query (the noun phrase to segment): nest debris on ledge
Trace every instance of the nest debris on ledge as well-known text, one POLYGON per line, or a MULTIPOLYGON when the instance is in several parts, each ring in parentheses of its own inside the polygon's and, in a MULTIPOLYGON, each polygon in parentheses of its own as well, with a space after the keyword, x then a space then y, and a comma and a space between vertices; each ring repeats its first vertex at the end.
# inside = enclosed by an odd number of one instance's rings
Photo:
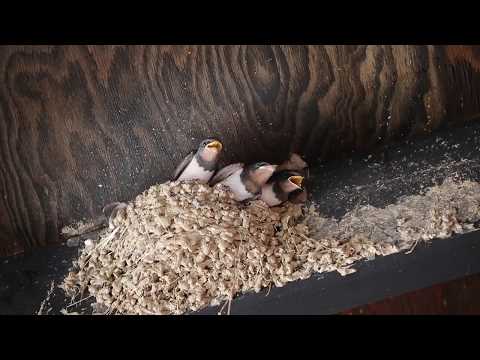
POLYGON ((233 200, 231 193, 221 185, 211 187, 197 183, 169 182, 153 186, 141 194, 116 216, 111 227, 102 231, 97 241, 87 240, 72 268, 61 286, 71 298, 90 296, 95 297, 97 307, 108 313, 125 314, 183 314, 225 301, 229 304, 236 295, 274 286, 280 287, 289 282, 310 277, 315 272, 339 271, 343 276, 356 271, 351 267, 356 261, 413 249, 418 242, 475 230, 474 224, 480 220, 480 184, 472 181, 461 182, 448 179, 443 184, 428 189, 425 194, 405 197, 382 209, 366 206, 351 211, 340 220, 322 217, 312 206, 287 203, 271 209, 260 200, 241 205, 233 200))

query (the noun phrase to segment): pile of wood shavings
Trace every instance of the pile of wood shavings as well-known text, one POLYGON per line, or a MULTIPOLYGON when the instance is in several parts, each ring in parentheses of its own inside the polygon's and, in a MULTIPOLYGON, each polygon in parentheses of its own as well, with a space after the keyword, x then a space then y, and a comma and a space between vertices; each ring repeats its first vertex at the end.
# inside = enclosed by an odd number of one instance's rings
MULTIPOLYGON (((471 182, 456 184, 459 193, 470 190, 470 196, 461 200, 467 209, 464 218, 459 218, 458 204, 450 196, 448 207, 438 208, 438 201, 432 201, 435 195, 406 198, 387 209, 361 208, 349 213, 341 220, 322 218, 312 206, 308 209, 289 203, 277 208, 268 208, 262 201, 254 201, 247 205, 242 205, 234 201, 229 191, 220 185, 213 188, 199 184, 171 182, 154 186, 136 198, 115 220, 115 226, 102 234, 99 241, 86 246, 62 285, 69 296, 86 296, 87 291, 111 312, 127 314, 181 314, 232 299, 236 294, 259 290, 274 285, 280 287, 288 282, 308 278, 315 272, 339 271, 343 275, 356 271, 349 267, 357 260, 394 253, 423 239, 449 236, 454 232, 470 231, 473 227, 472 222, 479 218, 480 184, 471 182), (415 222, 416 211, 432 217, 431 221, 415 222), (393 214, 394 221, 387 215, 389 227, 378 220, 386 217, 385 210, 393 214), (411 208, 412 202, 416 204, 416 210, 411 208), (383 242, 378 234, 383 233, 383 242)), ((429 194, 452 193, 453 181, 429 190, 429 194)))

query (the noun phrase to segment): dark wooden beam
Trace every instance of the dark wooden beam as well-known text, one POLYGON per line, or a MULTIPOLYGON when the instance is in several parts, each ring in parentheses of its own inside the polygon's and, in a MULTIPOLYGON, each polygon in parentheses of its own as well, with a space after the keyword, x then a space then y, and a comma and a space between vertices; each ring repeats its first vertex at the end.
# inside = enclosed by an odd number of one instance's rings
POLYGON ((343 312, 344 315, 440 315, 480 315, 480 274, 476 274, 459 279, 412 292, 399 296, 383 300, 375 303, 362 306, 343 312))

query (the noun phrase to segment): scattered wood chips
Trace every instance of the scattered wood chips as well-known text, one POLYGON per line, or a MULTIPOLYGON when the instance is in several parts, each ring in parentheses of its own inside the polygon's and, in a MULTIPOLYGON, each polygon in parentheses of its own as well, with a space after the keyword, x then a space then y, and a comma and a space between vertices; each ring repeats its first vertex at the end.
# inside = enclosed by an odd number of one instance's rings
POLYGON ((254 201, 246 205, 235 202, 229 191, 221 185, 211 187, 195 183, 169 182, 151 187, 129 204, 125 212, 120 212, 114 222, 113 228, 105 229, 97 242, 88 241, 62 285, 68 295, 74 297, 95 296, 96 304, 106 309, 106 313, 129 314, 181 314, 225 301, 229 303, 237 294, 260 290, 273 285, 280 287, 291 281, 308 278, 315 272, 337 271, 344 275, 354 272, 351 266, 355 261, 414 248, 417 242, 446 237, 475 229, 473 224, 480 219, 480 184, 470 181, 458 182, 448 179, 444 184, 428 189, 426 194, 406 197, 383 209, 366 206, 348 213, 340 220, 321 217, 314 208, 288 203, 276 208, 268 208, 262 201, 254 201))

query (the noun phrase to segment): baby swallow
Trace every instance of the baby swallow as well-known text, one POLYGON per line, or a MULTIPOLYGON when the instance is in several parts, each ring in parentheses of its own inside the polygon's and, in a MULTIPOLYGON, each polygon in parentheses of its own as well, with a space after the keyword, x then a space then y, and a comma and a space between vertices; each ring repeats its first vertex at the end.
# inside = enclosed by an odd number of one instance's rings
POLYGON ((308 195, 307 188, 307 184, 309 177, 309 167, 308 165, 301 156, 295 153, 291 153, 288 159, 279 166, 276 171, 278 173, 284 171, 293 171, 304 177, 304 180, 302 184, 302 188, 293 191, 289 193, 288 200, 293 203, 306 203, 308 195))
POLYGON ((246 166, 242 163, 237 163, 229 165, 220 170, 211 180, 211 184, 212 186, 218 183, 222 183, 230 188, 234 195, 235 200, 242 201, 258 197, 261 193, 262 186, 265 184, 275 171, 276 165, 272 165, 265 162, 259 162, 246 166))
POLYGON ((261 198, 267 205, 272 206, 276 206, 281 204, 289 199, 289 195, 295 191, 302 190, 303 182, 305 178, 296 172, 287 171, 283 171, 274 174, 262 188, 261 194, 261 198))
POLYGON ((176 169, 173 178, 174 181, 180 181, 197 180, 203 183, 208 183, 208 182, 216 171, 219 157, 223 146, 220 141, 213 139, 208 139, 201 142, 198 149, 190 152, 176 169))

